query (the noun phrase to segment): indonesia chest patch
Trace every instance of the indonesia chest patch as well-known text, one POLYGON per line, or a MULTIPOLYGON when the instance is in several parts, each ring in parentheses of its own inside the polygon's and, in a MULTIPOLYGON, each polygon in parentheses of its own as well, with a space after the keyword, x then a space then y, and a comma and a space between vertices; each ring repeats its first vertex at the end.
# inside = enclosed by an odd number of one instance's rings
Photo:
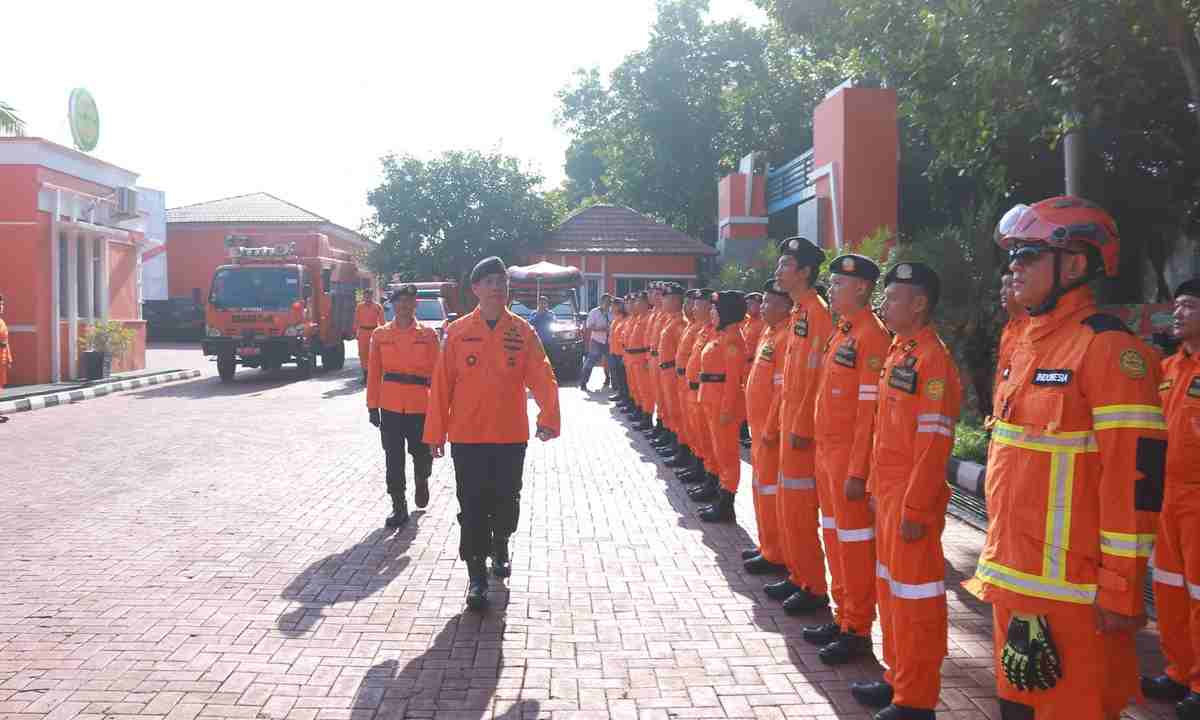
POLYGON ((900 390, 909 394, 915 394, 917 389, 918 379, 918 373, 916 369, 912 367, 896 366, 890 370, 888 378, 888 386, 900 390))
POLYGON ((1035 372, 1033 384, 1039 386, 1065 386, 1070 383, 1072 376, 1072 370, 1068 369, 1047 369, 1037 368, 1035 372))
POLYGON ((834 354, 833 359, 836 364, 849 368, 855 368, 857 363, 857 352, 852 341, 848 341, 838 347, 834 354))

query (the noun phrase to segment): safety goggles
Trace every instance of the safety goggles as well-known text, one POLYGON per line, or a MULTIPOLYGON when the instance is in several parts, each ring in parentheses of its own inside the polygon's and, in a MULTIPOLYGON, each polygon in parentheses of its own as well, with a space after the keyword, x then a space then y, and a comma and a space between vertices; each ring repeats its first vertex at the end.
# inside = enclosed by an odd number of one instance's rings
POLYGON ((1078 251, 1070 250, 1044 243, 1021 243, 1010 246, 1009 251, 1009 262, 1021 265, 1031 265, 1044 255, 1056 252, 1073 255, 1082 253, 1078 251))

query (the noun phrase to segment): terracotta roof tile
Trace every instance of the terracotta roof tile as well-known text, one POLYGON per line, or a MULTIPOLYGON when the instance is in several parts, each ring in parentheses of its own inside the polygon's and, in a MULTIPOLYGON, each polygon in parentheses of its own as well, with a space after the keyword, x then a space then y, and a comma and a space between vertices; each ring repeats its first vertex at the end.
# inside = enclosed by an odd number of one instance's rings
POLYGON ((277 223, 300 222, 327 223, 329 220, 267 193, 255 193, 167 209, 167 223, 226 223, 230 222, 245 223, 277 223))
POLYGON ((546 238, 545 249, 546 253, 585 254, 685 255, 714 256, 719 253, 716 249, 656 220, 626 207, 610 205, 595 205, 579 211, 568 218, 546 238))

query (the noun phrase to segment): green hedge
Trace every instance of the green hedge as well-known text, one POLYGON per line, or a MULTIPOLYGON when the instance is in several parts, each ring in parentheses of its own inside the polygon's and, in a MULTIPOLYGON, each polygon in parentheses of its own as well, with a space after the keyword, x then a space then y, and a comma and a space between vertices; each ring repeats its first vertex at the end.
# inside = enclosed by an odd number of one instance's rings
POLYGON ((957 424, 953 453, 956 459, 986 464, 988 444, 988 433, 981 425, 965 421, 957 424))

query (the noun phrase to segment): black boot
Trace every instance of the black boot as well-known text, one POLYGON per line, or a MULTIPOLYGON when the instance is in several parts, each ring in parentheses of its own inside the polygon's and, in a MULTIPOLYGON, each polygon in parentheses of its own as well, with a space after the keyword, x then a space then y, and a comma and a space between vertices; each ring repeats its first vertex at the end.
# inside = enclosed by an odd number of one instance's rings
POLYGON ((931 709, 922 709, 896 705, 889 705, 874 715, 872 720, 934 720, 935 716, 935 711, 931 709))
POLYGON ((1144 695, 1148 698, 1155 700, 1173 702, 1180 702, 1186 698, 1189 691, 1187 686, 1178 683, 1168 676, 1164 674, 1156 677, 1142 676, 1141 681, 1141 687, 1144 695))
POLYGON ((430 498, 429 491, 428 476, 418 476, 415 481, 415 503, 418 508, 425 508, 428 504, 430 498))
POLYGON ((475 558, 468 561, 469 584, 466 599, 468 609, 478 611, 485 609, 488 604, 487 594, 488 584, 486 563, 484 558, 475 558))
POLYGON ((894 694, 894 689, 889 683, 882 681, 874 681, 870 682, 852 682, 850 686, 851 695, 859 702, 870 707, 884 707, 890 705, 894 694))
POLYGON ((774 600, 783 601, 790 597, 802 589, 786 578, 781 581, 764 585, 763 590, 768 597, 774 600))
POLYGON ((392 496, 392 504, 393 510, 392 515, 388 517, 385 523, 385 527, 394 529, 401 527, 406 524, 409 519, 409 514, 405 497, 402 490, 399 494, 392 496))
POLYGON ((788 615, 803 615, 815 613, 828 607, 829 599, 827 595, 815 595, 804 588, 783 601, 783 608, 788 615))
POLYGON ((657 453, 661 458, 668 459, 676 455, 678 451, 678 446, 675 444, 673 436, 668 438, 668 442, 665 444, 660 444, 655 448, 657 453))
POLYGON ((839 637, 822 648, 818 654, 820 659, 824 664, 832 666, 842 665, 861 658, 870 657, 872 653, 872 645, 870 637, 851 633, 842 633, 839 637))
POLYGON ((492 560, 492 571, 495 576, 499 578, 506 578, 511 576, 511 561, 509 551, 509 539, 506 537, 494 537, 492 560))
POLYGON ((665 466, 672 468, 685 468, 692 464, 693 460, 693 456, 689 446, 682 444, 678 447, 678 452, 672 457, 667 459, 665 466))
POLYGON ((807 626, 802 629, 802 636, 805 641, 818 646, 825 647, 839 638, 842 633, 840 626, 835 623, 826 623, 821 625, 807 626))
POLYGON ((768 560, 760 554, 744 561, 743 565, 746 572, 752 575, 774 574, 786 572, 786 566, 772 562, 768 560))
POLYGON ((700 510, 698 514, 699 518, 705 522, 733 522, 735 519, 735 494, 722 488, 718 490, 718 499, 713 505, 705 509, 700 510))
POLYGON ((761 547, 756 547, 748 549, 742 551, 741 557, 743 561, 751 559, 757 556, 761 555, 761 547))
POLYGON ((1176 712, 1179 720, 1200 720, 1200 693, 1191 692, 1186 698, 1176 704, 1176 712))
POLYGON ((698 502, 704 502, 714 500, 718 497, 719 482, 714 479, 715 476, 707 475, 703 483, 693 488, 688 491, 689 498, 698 502))
POLYGON ((653 424, 649 418, 645 413, 642 413, 633 428, 633 429, 644 433, 649 430, 653 429, 653 424))

